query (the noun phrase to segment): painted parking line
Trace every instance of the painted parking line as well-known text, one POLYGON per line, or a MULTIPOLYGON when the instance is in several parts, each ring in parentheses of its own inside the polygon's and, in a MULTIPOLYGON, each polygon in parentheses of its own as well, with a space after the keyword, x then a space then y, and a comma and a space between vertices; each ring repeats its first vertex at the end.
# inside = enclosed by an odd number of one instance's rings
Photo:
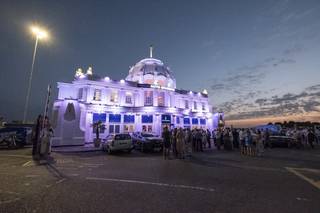
POLYGON ((102 181, 117 182, 130 183, 137 184, 152 185, 164 187, 174 188, 178 188, 194 190, 206 191, 210 192, 214 192, 215 191, 213 188, 209 188, 194 186, 183 185, 171 184, 155 182, 141 181, 136 180, 120 179, 108 178, 90 177, 86 177, 87 180, 102 181))
POLYGON ((316 181, 304 175, 300 172, 299 171, 299 170, 304 171, 312 172, 316 173, 320 173, 320 170, 311 169, 307 168, 297 168, 285 167, 285 169, 299 177, 304 180, 308 182, 315 187, 319 189, 320 189, 320 181, 316 181))
POLYGON ((21 166, 24 167, 29 166, 32 162, 33 161, 28 161, 21 166))
POLYGON ((65 181, 66 179, 67 178, 63 178, 61 179, 57 181, 56 180, 56 184, 59 184, 65 181))
POLYGON ((5 154, 1 154, 0 157, 11 157, 22 158, 31 159, 32 157, 31 156, 23 155, 15 155, 5 154))

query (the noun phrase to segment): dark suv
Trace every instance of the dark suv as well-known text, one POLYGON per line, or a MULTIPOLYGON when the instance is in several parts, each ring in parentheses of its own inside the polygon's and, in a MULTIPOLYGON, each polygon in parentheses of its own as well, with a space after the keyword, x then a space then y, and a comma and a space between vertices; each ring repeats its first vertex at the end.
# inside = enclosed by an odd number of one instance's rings
POLYGON ((132 139, 135 149, 142 151, 140 152, 157 151, 162 151, 163 147, 163 142, 162 138, 152 133, 138 132, 134 132, 136 133, 132 133, 132 139))

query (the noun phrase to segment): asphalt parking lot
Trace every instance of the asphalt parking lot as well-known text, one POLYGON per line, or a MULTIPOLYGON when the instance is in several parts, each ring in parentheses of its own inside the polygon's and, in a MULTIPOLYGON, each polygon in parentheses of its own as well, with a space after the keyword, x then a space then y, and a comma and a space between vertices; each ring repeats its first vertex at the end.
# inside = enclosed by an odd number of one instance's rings
POLYGON ((52 153, 49 164, 39 165, 32 160, 29 148, 17 150, 0 149, 0 212, 147 212, 300 212, 320 212, 320 152, 319 147, 315 150, 301 150, 281 148, 266 150, 264 157, 256 157, 242 156, 237 152, 210 150, 200 153, 196 153, 190 158, 184 160, 174 159, 164 161, 160 153, 142 153, 135 151, 130 154, 126 153, 118 153, 111 156, 99 151, 80 153, 52 153))

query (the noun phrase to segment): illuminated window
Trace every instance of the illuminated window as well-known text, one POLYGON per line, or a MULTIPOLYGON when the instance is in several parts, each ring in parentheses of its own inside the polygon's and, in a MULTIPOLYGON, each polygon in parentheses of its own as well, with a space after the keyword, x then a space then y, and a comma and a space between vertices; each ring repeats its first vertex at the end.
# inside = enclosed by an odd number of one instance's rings
POLYGON ((132 104, 132 93, 127 92, 125 98, 125 103, 128 104, 132 104))
POLYGON ((94 95, 93 100, 97 101, 101 101, 101 90, 99 89, 95 89, 94 91, 94 95))
POLYGON ((197 110, 197 103, 198 102, 194 101, 194 109, 197 110))
POLYGON ((165 105, 164 101, 165 103, 165 93, 164 92, 160 92, 158 95, 158 106, 164 106, 165 105))
POLYGON ((151 91, 145 91, 144 94, 145 99, 144 100, 144 105, 147 106, 153 106, 153 92, 151 91))
POLYGON ((134 125, 124 125, 124 132, 134 132, 134 125))
POLYGON ((110 101, 115 103, 118 102, 118 91, 114 90, 111 92, 110 101))
POLYGON ((184 100, 185 109, 189 109, 189 104, 188 100, 184 100))
POLYGON ((153 128, 152 130, 152 125, 143 125, 142 128, 142 132, 152 132, 153 128))

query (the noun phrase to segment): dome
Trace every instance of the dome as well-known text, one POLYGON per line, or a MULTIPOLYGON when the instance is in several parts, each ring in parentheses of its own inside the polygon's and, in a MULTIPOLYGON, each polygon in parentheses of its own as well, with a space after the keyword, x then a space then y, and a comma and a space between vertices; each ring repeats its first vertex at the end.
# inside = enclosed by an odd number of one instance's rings
POLYGON ((153 58, 147 58, 140 61, 130 68, 129 73, 129 74, 126 78, 127 81, 131 81, 136 82, 143 84, 149 84, 158 85, 163 87, 167 87, 175 89, 176 87, 176 82, 169 68, 165 66, 163 62, 157 59, 153 58))

